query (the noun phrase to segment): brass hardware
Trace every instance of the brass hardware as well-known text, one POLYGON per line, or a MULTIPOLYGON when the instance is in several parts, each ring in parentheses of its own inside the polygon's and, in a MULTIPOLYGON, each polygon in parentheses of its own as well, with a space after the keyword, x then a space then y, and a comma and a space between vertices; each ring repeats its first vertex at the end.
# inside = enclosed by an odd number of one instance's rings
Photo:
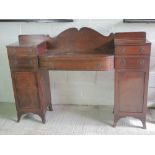
POLYGON ((101 64, 97 63, 96 66, 98 68, 102 67, 101 66, 101 64))
POLYGON ((126 62, 124 58, 121 59, 121 64, 124 65, 126 64, 126 62))
POLYGON ((143 48, 145 47, 141 47, 140 52, 141 53, 143 53, 145 49, 143 48))
POLYGON ((143 65, 144 64, 144 60, 140 60, 140 65, 143 65))

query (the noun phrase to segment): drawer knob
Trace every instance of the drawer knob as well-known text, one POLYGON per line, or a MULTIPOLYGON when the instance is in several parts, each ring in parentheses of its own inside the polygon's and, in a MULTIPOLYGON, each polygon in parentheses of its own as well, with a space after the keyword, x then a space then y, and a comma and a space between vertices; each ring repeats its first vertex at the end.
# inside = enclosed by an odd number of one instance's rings
POLYGON ((140 65, 143 65, 144 64, 144 60, 140 60, 140 65))
POLYGON ((98 68, 102 67, 101 66, 101 64, 97 63, 96 66, 98 68))
POLYGON ((121 59, 121 64, 124 65, 126 64, 126 62, 124 58, 121 59))
POLYGON ((143 46, 140 50, 140 53, 144 53, 144 49, 145 50, 143 46))

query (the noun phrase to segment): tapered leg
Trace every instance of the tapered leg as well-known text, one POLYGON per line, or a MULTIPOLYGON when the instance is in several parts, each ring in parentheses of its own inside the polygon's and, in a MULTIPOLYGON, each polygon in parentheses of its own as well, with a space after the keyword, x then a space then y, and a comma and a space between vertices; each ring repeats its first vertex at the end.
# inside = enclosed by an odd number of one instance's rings
POLYGON ((53 111, 52 105, 51 101, 52 102, 51 96, 50 83, 49 75, 49 71, 45 71, 43 72, 44 74, 44 80, 45 84, 44 85, 46 92, 46 98, 48 105, 48 109, 49 111, 53 111))
POLYGON ((52 104, 50 103, 48 107, 49 109, 49 111, 53 111, 52 104))
POLYGON ((43 117, 42 118, 42 123, 45 124, 46 122, 45 116, 43 117))
POLYGON ((17 112, 17 122, 21 122, 20 121, 22 114, 19 112, 17 112))
POLYGON ((114 115, 114 120, 113 127, 116 127, 117 123, 119 119, 120 118, 116 115, 114 115))
POLYGON ((46 123, 45 113, 43 113, 39 115, 41 117, 43 125, 44 124, 46 123))
POLYGON ((145 119, 141 119, 141 121, 143 125, 143 129, 146 129, 146 119, 144 118, 145 119))

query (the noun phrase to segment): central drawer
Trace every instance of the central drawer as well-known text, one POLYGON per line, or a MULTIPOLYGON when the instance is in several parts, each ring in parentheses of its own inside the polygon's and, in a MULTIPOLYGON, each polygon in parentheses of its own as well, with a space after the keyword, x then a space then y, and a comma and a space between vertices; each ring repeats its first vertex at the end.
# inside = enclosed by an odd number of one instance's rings
POLYGON ((149 57, 145 56, 116 56, 115 59, 115 68, 118 69, 147 69, 149 66, 149 57))
POLYGON ((97 57, 93 56, 95 57, 87 58, 89 57, 83 58, 78 57, 68 58, 61 58, 43 57, 39 57, 39 68, 43 69, 54 70, 84 70, 88 71, 101 70, 113 70, 114 68, 114 58, 113 56, 97 57))

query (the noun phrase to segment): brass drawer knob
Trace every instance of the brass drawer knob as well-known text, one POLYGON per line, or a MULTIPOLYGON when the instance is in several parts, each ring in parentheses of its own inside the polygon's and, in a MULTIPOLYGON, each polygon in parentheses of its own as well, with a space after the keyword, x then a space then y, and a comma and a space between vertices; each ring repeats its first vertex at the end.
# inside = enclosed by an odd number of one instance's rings
POLYGON ((140 60, 140 65, 144 65, 144 60, 140 60))
POLYGON ((124 65, 126 64, 126 61, 123 57, 120 62, 123 66, 124 65))
POLYGON ((145 48, 143 47, 141 47, 140 52, 140 53, 144 53, 145 48))
POLYGON ((97 63, 96 66, 98 68, 102 67, 101 66, 101 64, 97 63))

